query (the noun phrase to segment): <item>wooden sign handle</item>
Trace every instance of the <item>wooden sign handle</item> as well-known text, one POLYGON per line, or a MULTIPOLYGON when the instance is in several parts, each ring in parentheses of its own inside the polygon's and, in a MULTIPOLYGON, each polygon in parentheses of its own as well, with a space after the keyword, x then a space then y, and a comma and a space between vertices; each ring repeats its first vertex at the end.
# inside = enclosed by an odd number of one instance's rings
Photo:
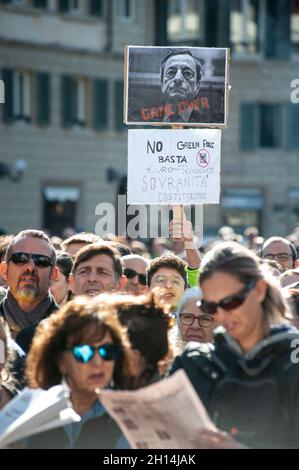
POLYGON ((173 207, 173 223, 181 226, 181 230, 176 229, 175 232, 174 238, 177 239, 181 239, 183 236, 183 231, 184 211, 184 206, 182 205, 176 205, 174 206, 173 207))
MULTIPOLYGON (((175 225, 177 223, 182 225, 180 226, 183 227, 184 213, 184 206, 182 205, 177 205, 173 206, 173 221, 175 225)), ((171 126, 173 130, 178 129, 183 129, 184 127, 183 125, 177 124, 178 125, 173 125, 171 126)), ((184 233, 178 233, 177 231, 177 239, 178 239, 182 238, 183 234, 184 233)))

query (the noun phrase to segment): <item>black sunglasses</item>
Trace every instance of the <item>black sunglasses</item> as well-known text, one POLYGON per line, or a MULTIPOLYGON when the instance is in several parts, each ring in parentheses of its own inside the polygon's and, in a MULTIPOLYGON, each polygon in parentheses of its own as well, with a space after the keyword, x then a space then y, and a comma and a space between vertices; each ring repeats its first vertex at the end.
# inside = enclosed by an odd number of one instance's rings
POLYGON ((14 264, 19 265, 25 265, 32 259, 37 267, 44 268, 46 268, 54 265, 50 257, 40 254, 36 254, 21 252, 16 252, 11 255, 8 262, 12 261, 14 264))
POLYGON ((103 360, 108 361, 114 361, 120 355, 121 349, 119 345, 111 343, 107 343, 97 347, 85 344, 86 345, 81 345, 75 346, 66 350, 72 352, 73 356, 76 360, 78 362, 84 363, 88 363, 94 356, 96 351, 97 351, 99 355, 103 360))
POLYGON ((134 270, 129 268, 125 268, 124 270, 124 274, 129 280, 135 278, 137 275, 139 283, 145 286, 147 284, 146 279, 146 275, 144 274, 140 274, 138 273, 134 270))
POLYGON ((243 304, 247 297, 250 291, 256 284, 256 280, 251 280, 245 287, 241 289, 238 293, 223 299, 217 303, 205 301, 204 299, 197 302, 197 306, 200 307, 203 312, 210 315, 216 314, 217 310, 219 307, 226 311, 233 310, 237 308, 243 304))

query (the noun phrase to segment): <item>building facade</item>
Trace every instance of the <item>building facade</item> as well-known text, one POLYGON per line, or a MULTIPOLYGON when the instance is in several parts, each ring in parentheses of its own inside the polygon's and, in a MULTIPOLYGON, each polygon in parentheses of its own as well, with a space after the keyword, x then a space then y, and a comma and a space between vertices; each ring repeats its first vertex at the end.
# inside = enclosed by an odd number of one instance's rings
POLYGON ((95 212, 98 204, 103 201, 114 203, 117 184, 108 182, 107 169, 116 168, 120 175, 126 171, 127 133, 122 121, 124 46, 128 40, 136 44, 151 44, 154 36, 154 11, 152 2, 146 0, 132 1, 87 0, 69 1, 48 0, 42 1, 0 1, 0 67, 5 86, 5 104, 0 105, 1 117, 0 131, 1 161, 13 166, 17 160, 26 160, 27 168, 21 181, 15 184, 7 178, 1 179, 1 196, 0 201, 1 227, 9 232, 15 232, 26 227, 45 228, 59 235, 63 227, 70 226, 94 231, 97 219, 95 212))
POLYGON ((102 202, 114 202, 127 168, 127 129, 122 123, 123 93, 123 57, 125 44, 140 45, 181 45, 231 48, 230 92, 228 128, 222 132, 221 204, 204 207, 204 233, 213 235, 222 224, 233 225, 240 233, 247 225, 257 225, 266 237, 275 234, 286 235, 299 220, 299 94, 295 91, 299 84, 299 0, 148 0, 14 0, 0 2, 0 70, 5 83, 5 104, 0 106, 0 161, 12 165, 19 159, 27 161, 27 169, 21 181, 15 184, 7 178, 1 179, 1 196, 0 201, 1 227, 12 233, 26 227, 42 227, 59 234, 64 226, 72 226, 94 232, 97 221, 96 206, 102 202))

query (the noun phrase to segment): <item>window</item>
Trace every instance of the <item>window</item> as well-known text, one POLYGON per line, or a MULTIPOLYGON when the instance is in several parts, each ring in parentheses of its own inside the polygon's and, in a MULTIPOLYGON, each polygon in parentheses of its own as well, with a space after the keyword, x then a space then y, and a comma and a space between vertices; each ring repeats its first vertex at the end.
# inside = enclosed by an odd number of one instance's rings
POLYGON ((125 130, 126 126, 123 122, 123 100, 124 86, 123 81, 119 81, 115 82, 115 127, 117 131, 125 130))
POLYGON ((108 124, 108 81, 100 78, 92 80, 81 78, 77 78, 69 76, 62 76, 62 127, 69 128, 76 125, 82 127, 90 125, 97 130, 107 129, 108 124))
POLYGON ((119 0, 120 13, 120 17, 125 20, 129 20, 133 19, 134 13, 134 0, 119 0))
POLYGON ((294 53, 299 53, 299 0, 293 0, 292 4, 291 21, 291 41, 294 53))
POLYGON ((89 5, 89 11, 90 15, 95 16, 102 16, 103 14, 103 7, 102 0, 90 0, 89 5))
POLYGON ((26 2, 26 0, 7 0, 3 3, 7 3, 15 5, 22 5, 23 3, 23 6, 26 2))
POLYGON ((35 97, 36 116, 36 120, 39 125, 46 125, 50 124, 51 117, 50 80, 50 74, 43 72, 39 72, 36 76, 36 93, 35 97))
POLYGON ((6 97, 3 109, 3 122, 10 122, 18 120, 31 121, 34 116, 37 123, 41 125, 46 125, 50 123, 50 74, 43 72, 32 73, 8 69, 4 69, 2 73, 6 93, 6 97))
POLYGON ((223 223, 232 227, 233 227, 236 233, 243 233, 246 227, 251 226, 256 226, 261 229, 262 210, 264 205, 264 199, 261 190, 257 188, 232 188, 230 189, 225 189, 221 200, 223 223))
POLYGON ((260 104, 260 114, 259 139, 260 147, 264 147, 268 148, 281 146, 281 130, 282 126, 281 119, 281 105, 265 104, 260 104))
POLYGON ((69 4, 68 9, 70 13, 75 14, 80 14, 81 7, 80 2, 80 0, 69 0, 69 4))
POLYGON ((46 186, 43 190, 43 227, 53 235, 61 236, 62 233, 65 227, 76 227, 77 212, 78 208, 78 203, 80 199, 80 190, 78 187, 66 186, 46 186))
POLYGON ((47 2, 47 0, 33 0, 32 5, 33 3, 33 7, 42 9, 46 9, 48 7, 47 2))
POLYGON ((238 53, 242 52, 257 53, 260 49, 261 27, 261 19, 263 0, 233 0, 232 3, 230 23, 230 38, 233 50, 238 53))
POLYGON ((93 83, 93 96, 92 100, 93 110, 93 127, 98 130, 107 128, 108 120, 108 81, 100 79, 95 79, 93 83))
POLYGON ((7 122, 15 120, 21 120, 30 121, 32 116, 32 108, 31 85, 31 75, 27 72, 19 71, 8 69, 4 69, 2 74, 5 87, 6 95, 3 112, 3 120, 7 122))
POLYGON ((63 13, 80 14, 81 12, 82 7, 81 4, 81 0, 59 0, 58 7, 59 11, 63 13))
POLYGON ((299 108, 298 104, 286 103, 287 104, 243 103, 241 107, 241 135, 240 133, 241 147, 244 150, 254 150, 258 148, 286 148, 289 150, 299 150, 299 108))
POLYGON ((168 2, 167 21, 167 36, 168 42, 172 44, 179 43, 186 41, 197 41, 201 34, 200 21, 201 23, 200 8, 201 2, 196 0, 173 0, 168 2))
POLYGON ((283 120, 286 105, 278 104, 273 104, 243 103, 241 109, 241 148, 244 150, 253 150, 259 147, 270 148, 282 147, 285 143, 285 137, 283 131, 285 127, 283 120))
POLYGON ((62 123, 64 127, 70 127, 74 125, 85 126, 87 122, 87 83, 85 79, 81 78, 75 78, 68 76, 63 76, 62 81, 62 123))
POLYGON ((30 76, 28 73, 15 71, 13 75, 13 94, 14 98, 13 105, 13 114, 16 119, 21 119, 29 121, 31 116, 31 97, 30 76))

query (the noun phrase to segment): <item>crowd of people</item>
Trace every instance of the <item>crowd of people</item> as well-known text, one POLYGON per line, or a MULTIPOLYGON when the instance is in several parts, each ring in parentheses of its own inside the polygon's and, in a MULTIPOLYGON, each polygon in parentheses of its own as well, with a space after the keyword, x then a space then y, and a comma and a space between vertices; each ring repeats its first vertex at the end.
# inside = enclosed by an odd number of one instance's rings
POLYGON ((218 238, 203 248, 197 246, 191 223, 185 219, 170 225, 170 240, 155 239, 150 247, 139 241, 131 241, 111 235, 102 238, 92 233, 75 233, 64 239, 48 236, 44 231, 31 229, 0 237, 0 342, 4 345, 0 363, 0 410, 25 387, 48 389, 64 382, 69 387, 72 406, 82 421, 33 435, 17 444, 24 448, 128 448, 129 444, 116 423, 101 404, 99 390, 106 388, 117 390, 135 390, 161 380, 183 368, 215 425, 217 430, 198 429, 193 445, 197 448, 299 448, 299 368, 292 360, 293 340, 299 339, 299 265, 298 258, 299 228, 286 238, 276 236, 263 240, 255 227, 249 227, 241 237, 229 227, 221 227, 218 238))

